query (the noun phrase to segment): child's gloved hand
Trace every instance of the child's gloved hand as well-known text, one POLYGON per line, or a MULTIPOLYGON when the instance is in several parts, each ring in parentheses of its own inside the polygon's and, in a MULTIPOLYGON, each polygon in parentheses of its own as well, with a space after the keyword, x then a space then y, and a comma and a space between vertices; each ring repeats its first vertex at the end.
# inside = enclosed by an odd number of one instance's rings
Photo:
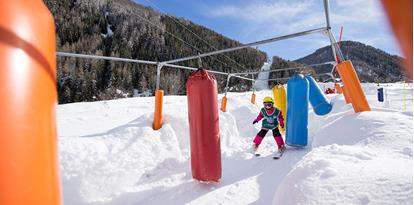
POLYGON ((256 118, 253 122, 253 124, 259 123, 258 122, 258 120, 256 118))

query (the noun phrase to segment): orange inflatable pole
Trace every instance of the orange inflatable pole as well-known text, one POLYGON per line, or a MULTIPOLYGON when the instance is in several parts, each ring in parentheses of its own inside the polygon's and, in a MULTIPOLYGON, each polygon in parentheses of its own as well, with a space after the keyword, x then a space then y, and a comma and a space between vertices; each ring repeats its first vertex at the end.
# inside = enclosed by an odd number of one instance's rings
POLYGON ((253 93, 251 99, 251 103, 254 104, 255 104, 256 95, 257 94, 253 93))
POLYGON ((342 94, 342 92, 343 92, 341 87, 340 84, 336 83, 335 83, 334 87, 335 85, 335 90, 336 90, 338 94, 342 94))
POLYGON ((344 85, 346 92, 349 96, 355 112, 370 111, 371 109, 363 91, 359 80, 351 61, 347 60, 342 62, 337 65, 337 69, 340 75, 344 85))
POLYGON ((222 112, 226 112, 227 98, 226 96, 223 96, 221 104, 221 110, 222 112))
POLYGON ((382 0, 382 3, 387 15, 390 22, 390 26, 394 29, 393 30, 406 59, 405 62, 405 68, 407 72, 408 79, 413 79, 413 34, 413 0, 382 0))
POLYGON ((57 143, 56 114, 57 99, 56 78, 56 37, 53 17, 41 0, 24 1, 3 1, 0 5, 0 114, 0 205, 54 205, 61 204, 61 194, 57 143))
POLYGON ((154 130, 158 130, 162 127, 162 123, 163 119, 162 120, 163 106, 163 98, 164 94, 163 90, 156 90, 155 95, 155 107, 153 124, 153 128, 154 130))

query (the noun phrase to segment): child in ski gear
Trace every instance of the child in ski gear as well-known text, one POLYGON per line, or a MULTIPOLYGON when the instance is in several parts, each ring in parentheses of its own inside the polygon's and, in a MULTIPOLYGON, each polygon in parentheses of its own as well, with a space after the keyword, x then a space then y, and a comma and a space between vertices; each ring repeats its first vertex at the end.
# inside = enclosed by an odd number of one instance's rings
POLYGON ((284 126, 284 119, 282 113, 278 108, 274 107, 274 102, 272 98, 270 97, 266 97, 263 99, 264 106, 265 107, 261 108, 261 111, 257 117, 253 122, 253 124, 257 123, 261 120, 263 119, 262 124, 262 128, 258 133, 254 139, 253 142, 253 148, 255 152, 256 152, 263 139, 269 130, 272 130, 273 136, 278 146, 278 152, 283 152, 285 148, 284 142, 282 137, 279 131, 278 127, 279 123, 281 128, 285 127, 284 126))

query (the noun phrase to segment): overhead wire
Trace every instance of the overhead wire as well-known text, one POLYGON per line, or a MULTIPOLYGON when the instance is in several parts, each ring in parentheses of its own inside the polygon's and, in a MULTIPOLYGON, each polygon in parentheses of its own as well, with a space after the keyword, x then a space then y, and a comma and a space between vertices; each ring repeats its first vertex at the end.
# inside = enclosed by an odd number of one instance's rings
MULTIPOLYGON (((177 36, 158 25, 155 24, 146 18, 138 14, 136 14, 137 16, 151 25, 158 28, 159 29, 164 31, 168 34, 180 41, 186 45, 197 51, 199 52, 197 53, 203 53, 205 52, 201 50, 194 46, 177 36)), ((228 66, 227 64, 223 62, 216 58, 217 57, 212 56, 211 58, 223 64, 228 66)))
MULTIPOLYGON (((167 14, 165 15, 176 23, 183 27, 183 28, 195 36, 200 40, 210 47, 214 49, 214 51, 217 51, 219 49, 215 47, 201 37, 195 33, 190 29, 184 25, 183 24, 172 17, 166 12, 156 5, 156 4, 149 0, 144 0, 151 4, 162 13, 167 14)), ((236 61, 225 54, 223 53, 219 54, 223 56, 226 58, 237 65, 245 70, 247 69, 242 65, 236 61)), ((227 64, 222 62, 222 63, 227 65, 227 64)))

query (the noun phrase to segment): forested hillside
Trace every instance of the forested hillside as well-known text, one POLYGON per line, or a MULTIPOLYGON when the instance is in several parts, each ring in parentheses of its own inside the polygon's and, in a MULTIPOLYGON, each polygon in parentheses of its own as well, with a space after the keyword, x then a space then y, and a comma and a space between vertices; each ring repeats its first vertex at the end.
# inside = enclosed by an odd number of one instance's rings
MULTIPOLYGON (((154 61, 163 61, 193 55, 204 52, 236 46, 241 44, 209 29, 184 19, 165 15, 151 9, 126 0, 44 0, 46 4, 54 16, 55 20, 57 37, 57 51, 109 56, 154 61), (196 36, 191 33, 201 36, 202 40, 196 36)), ((120 97, 132 96, 135 89, 135 94, 146 95, 152 95, 155 89, 156 68, 152 65, 62 57, 58 57, 57 62, 59 103, 63 103, 112 99, 120 97)), ((202 63, 204 68, 227 72, 233 72, 259 69, 267 58, 266 54, 251 48, 232 52, 226 54, 203 58, 202 63)), ((190 72, 176 69, 164 68, 161 75, 161 87, 167 95, 176 94, 185 94, 185 81, 190 72)), ((233 90, 249 89, 252 82, 234 79, 229 83, 233 90)), ((224 89, 226 76, 216 75, 220 92, 224 89)), ((197 60, 179 63, 183 65, 197 67, 197 60)))
MULTIPOLYGON (((391 55, 381 50, 359 42, 349 41, 344 41, 340 43, 340 47, 345 59, 351 60, 353 64, 361 82, 387 83, 401 81, 406 79, 404 71, 400 63, 402 59, 401 57, 395 55, 391 55)), ((334 60, 331 47, 327 46, 317 50, 313 53, 295 61, 297 62, 307 64, 311 64, 325 62, 334 60)), ((321 69, 315 69, 316 72, 320 73, 325 72, 329 72, 332 70, 332 66, 326 66, 321 69)))

